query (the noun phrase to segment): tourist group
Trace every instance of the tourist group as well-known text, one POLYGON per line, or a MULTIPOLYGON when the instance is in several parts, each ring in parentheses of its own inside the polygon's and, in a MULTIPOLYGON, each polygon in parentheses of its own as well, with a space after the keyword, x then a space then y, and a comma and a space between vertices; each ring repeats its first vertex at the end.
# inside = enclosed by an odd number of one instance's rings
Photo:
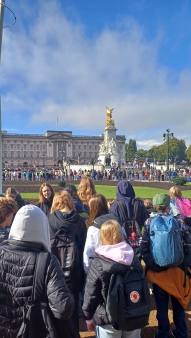
POLYGON ((157 193, 152 200, 142 200, 136 197, 133 187, 127 179, 119 181, 116 190, 116 197, 112 202, 108 202, 103 195, 96 193, 94 182, 91 177, 86 176, 81 179, 78 189, 72 184, 68 184, 55 194, 51 185, 45 181, 40 188, 38 205, 26 204, 19 193, 11 186, 0 198, 0 338, 80 338, 81 324, 86 323, 90 336, 94 335, 98 338, 141 338, 142 328, 146 332, 149 321, 151 297, 155 298, 158 326, 151 336, 157 338, 189 338, 189 330, 186 323, 185 310, 190 302, 191 290, 191 202, 183 197, 180 189, 176 186, 171 187, 168 194, 157 193), (173 325, 171 326, 168 318, 169 298, 171 298, 173 313, 173 325))

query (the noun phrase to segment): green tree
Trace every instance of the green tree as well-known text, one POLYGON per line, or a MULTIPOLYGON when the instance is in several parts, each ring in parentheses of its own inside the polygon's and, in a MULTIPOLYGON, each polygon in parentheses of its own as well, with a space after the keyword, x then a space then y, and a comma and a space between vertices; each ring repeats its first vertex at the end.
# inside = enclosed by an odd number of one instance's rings
POLYGON ((164 158, 163 150, 162 152, 160 147, 162 146, 152 146, 150 150, 148 150, 148 156, 146 156, 150 158, 154 161, 163 161, 163 156, 164 158))
POLYGON ((191 145, 187 148, 186 153, 186 158, 190 163, 191 161, 191 145))
POLYGON ((136 140, 131 139, 130 138, 129 143, 126 144, 126 159, 129 160, 134 158, 135 154, 137 151, 137 149, 136 140))
POLYGON ((148 157, 148 151, 143 149, 141 149, 137 150, 137 152, 135 154, 135 158, 136 156, 140 158, 140 160, 144 160, 143 161, 148 157))
MULTIPOLYGON (((182 162, 180 161, 185 160, 186 155, 185 154, 186 148, 185 141, 181 139, 173 138, 171 139, 169 139, 169 159, 172 159, 170 160, 174 161, 175 157, 177 162, 182 162)), ((148 152, 149 156, 151 157, 157 161, 165 161, 167 158, 167 141, 164 142, 164 143, 158 146, 153 146, 148 152)))
MULTIPOLYGON (((170 159, 174 162, 175 158, 176 162, 180 162, 186 159, 186 156, 191 162, 191 144, 187 151, 186 150, 185 140, 174 138, 171 139, 169 139, 169 159, 170 159)), ((147 151, 140 149, 134 154, 145 159, 150 158, 151 160, 155 160, 155 162, 160 161, 158 162, 166 161, 167 157, 167 140, 160 145, 158 146, 153 146, 147 151)))
MULTIPOLYGON (((169 140, 169 157, 173 162, 176 157, 176 161, 179 162, 180 162, 186 159, 186 155, 185 153, 186 149, 186 145, 184 140, 175 138, 169 140)), ((165 145, 167 148, 167 142, 166 140, 165 145)))

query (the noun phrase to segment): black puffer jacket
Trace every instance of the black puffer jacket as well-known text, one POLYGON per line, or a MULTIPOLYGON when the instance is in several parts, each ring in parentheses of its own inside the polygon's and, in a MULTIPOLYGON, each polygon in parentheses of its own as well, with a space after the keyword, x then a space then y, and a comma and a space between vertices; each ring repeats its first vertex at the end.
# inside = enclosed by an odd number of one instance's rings
MULTIPOLYGON (((105 305, 106 303, 110 280, 112 274, 123 273, 129 269, 128 265, 124 265, 107 258, 103 256, 96 254, 96 256, 93 260, 90 266, 87 277, 83 307, 82 307, 86 320, 94 319, 94 322, 98 325, 104 325, 109 323, 106 313, 105 305)), ((140 262, 136 255, 134 255, 132 266, 136 268, 141 272, 143 270, 140 262)))
MULTIPOLYGON (((19 329, 23 319, 23 307, 29 300, 31 296, 36 256, 44 248, 39 244, 35 244, 30 242, 26 242, 11 240, 7 240, 4 245, 0 246, 0 338, 16 338, 19 329)), ((51 255, 51 259, 47 271, 45 280, 47 299, 49 306, 55 317, 59 320, 59 324, 64 326, 66 322, 72 315, 74 304, 73 296, 69 292, 65 283, 63 273, 58 261, 54 255, 51 255)))
POLYGON ((0 226, 0 243, 4 242, 3 241, 8 239, 8 238, 9 233, 7 228, 8 227, 4 228, 0 226))

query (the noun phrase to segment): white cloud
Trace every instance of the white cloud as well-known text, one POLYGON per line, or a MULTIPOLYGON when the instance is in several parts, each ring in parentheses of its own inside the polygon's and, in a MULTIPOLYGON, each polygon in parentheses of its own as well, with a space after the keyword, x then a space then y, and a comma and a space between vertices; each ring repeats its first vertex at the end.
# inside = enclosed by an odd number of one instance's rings
MULTIPOLYGON (((24 111, 34 129, 39 123, 45 128, 51 124, 55 125, 55 117, 58 116, 60 125, 64 131, 67 125, 70 130, 83 129, 85 134, 97 130, 104 131, 106 117, 105 106, 115 107, 113 116, 119 134, 125 134, 127 139, 132 138, 136 139, 139 146, 145 148, 162 143, 162 135, 168 127, 179 138, 184 138, 189 145, 191 141, 190 129, 191 121, 191 98, 190 94, 191 80, 191 72, 186 70, 179 74, 173 75, 178 79, 174 85, 169 79, 172 73, 158 64, 157 55, 160 44, 160 39, 149 42, 145 39, 141 28, 132 19, 128 18, 115 31, 106 29, 91 40, 85 36, 82 25, 69 22, 56 1, 47 1, 39 9, 39 15, 36 20, 31 16, 30 25, 27 29, 19 23, 18 29, 5 32, 3 43, 2 68, 2 86, 4 90, 3 102, 6 113, 11 115, 13 111, 24 111)), ((25 13, 27 13, 27 8, 25 4, 25 13)))

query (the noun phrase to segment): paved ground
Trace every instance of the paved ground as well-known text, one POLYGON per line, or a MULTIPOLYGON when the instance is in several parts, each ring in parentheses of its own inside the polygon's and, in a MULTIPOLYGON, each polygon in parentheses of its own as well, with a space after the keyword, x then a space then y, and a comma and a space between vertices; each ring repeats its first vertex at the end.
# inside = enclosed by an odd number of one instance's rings
MULTIPOLYGON (((143 329, 142 330, 141 338, 153 338, 155 333, 157 332, 157 325, 156 314, 155 307, 156 309, 154 297, 152 294, 151 299, 151 309, 149 321, 149 326, 148 326, 143 329)), ((85 321, 81 319, 80 322, 80 333, 81 337, 92 337, 95 335, 94 332, 88 332, 86 329, 86 325, 85 321)), ((191 303, 190 303, 186 311, 186 316, 188 332, 188 338, 190 338, 191 336, 191 303)), ((174 328, 172 316, 171 304, 169 301, 169 317, 171 329, 174 328)))

